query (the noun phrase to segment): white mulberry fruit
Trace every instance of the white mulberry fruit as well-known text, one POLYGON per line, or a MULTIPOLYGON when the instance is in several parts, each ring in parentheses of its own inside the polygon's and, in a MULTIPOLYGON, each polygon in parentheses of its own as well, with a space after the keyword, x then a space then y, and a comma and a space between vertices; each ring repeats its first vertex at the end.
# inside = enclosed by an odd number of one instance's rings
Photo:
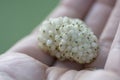
POLYGON ((39 38, 38 36, 39 44, 40 48, 45 51, 49 53, 53 56, 59 59, 60 60, 64 60, 69 59, 67 60, 75 61, 81 64, 85 63, 89 63, 96 57, 98 53, 98 49, 97 38, 94 34, 87 26, 84 22, 78 19, 71 18, 65 17, 59 17, 57 18, 51 18, 43 22, 40 28, 39 33, 39 38))

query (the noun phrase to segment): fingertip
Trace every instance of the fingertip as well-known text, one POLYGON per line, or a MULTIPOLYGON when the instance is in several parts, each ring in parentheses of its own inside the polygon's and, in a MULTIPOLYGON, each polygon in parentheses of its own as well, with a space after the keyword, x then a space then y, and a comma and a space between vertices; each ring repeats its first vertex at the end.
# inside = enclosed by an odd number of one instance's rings
POLYGON ((118 0, 98 0, 98 2, 99 2, 112 7, 116 4, 114 3, 118 0))
POLYGON ((90 8, 94 2, 94 0, 62 0, 58 7, 51 13, 50 17, 57 17, 62 16, 66 16, 74 18, 78 18, 83 19, 86 15, 90 8))

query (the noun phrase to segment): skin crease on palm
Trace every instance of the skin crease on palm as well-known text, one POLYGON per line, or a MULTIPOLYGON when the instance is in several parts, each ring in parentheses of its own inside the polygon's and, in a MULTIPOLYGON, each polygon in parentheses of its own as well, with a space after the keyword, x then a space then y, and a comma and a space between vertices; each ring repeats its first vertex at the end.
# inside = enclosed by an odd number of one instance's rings
POLYGON ((39 49, 38 45, 37 36, 38 28, 35 29, 32 33, 21 40, 17 43, 10 49, 0 56, 0 80, 69 80, 116 80, 120 80, 120 67, 119 69, 120 63, 120 53, 119 55, 120 49, 120 36, 119 38, 120 31, 120 27, 119 23, 120 19, 120 0, 62 0, 60 4, 58 6, 49 16, 49 17, 53 17, 66 16, 74 18, 79 18, 85 21, 86 24, 91 28, 98 38, 100 47, 99 55, 95 61, 89 64, 83 65, 78 64, 74 62, 67 61, 61 62, 55 59, 39 49), (92 70, 88 70, 88 68, 92 68, 92 70))

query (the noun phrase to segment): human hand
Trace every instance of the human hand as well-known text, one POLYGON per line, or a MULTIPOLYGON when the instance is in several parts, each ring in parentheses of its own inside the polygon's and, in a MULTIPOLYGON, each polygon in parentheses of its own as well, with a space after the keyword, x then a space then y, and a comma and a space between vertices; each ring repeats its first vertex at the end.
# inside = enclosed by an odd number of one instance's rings
POLYGON ((48 80, 54 80, 58 79, 63 80, 71 79, 71 80, 75 79, 84 80, 92 79, 91 80, 95 79, 100 80, 120 80, 120 78, 116 75, 120 75, 119 62, 120 57, 119 52, 119 38, 120 28, 117 30, 118 26, 120 19, 120 9, 119 11, 120 5, 120 1, 118 0, 113 10, 113 5, 115 2, 115 0, 97 0, 93 5, 94 0, 75 0, 77 1, 69 0, 63 0, 63 1, 55 10, 50 16, 51 17, 65 16, 83 19, 86 23, 93 31, 97 36, 99 39, 100 47, 100 51, 99 55, 96 60, 92 63, 87 65, 82 65, 72 62, 67 61, 63 62, 55 60, 54 58, 43 52, 38 48, 37 33, 37 29, 32 33, 28 36, 20 41, 14 46, 4 54, 0 57, 0 79, 5 80, 48 80), (85 68, 97 68, 98 70, 91 71, 89 70, 82 70, 85 68), (112 54, 116 52, 116 55, 112 54), (116 36, 114 39, 115 33, 116 34, 116 36), (112 47, 110 50, 111 45, 112 43, 112 47), (115 42, 113 42, 113 38, 115 42), (109 57, 108 55, 109 52, 109 57), (107 63, 106 61, 107 58, 107 63), (101 70, 98 69, 103 69, 101 70))

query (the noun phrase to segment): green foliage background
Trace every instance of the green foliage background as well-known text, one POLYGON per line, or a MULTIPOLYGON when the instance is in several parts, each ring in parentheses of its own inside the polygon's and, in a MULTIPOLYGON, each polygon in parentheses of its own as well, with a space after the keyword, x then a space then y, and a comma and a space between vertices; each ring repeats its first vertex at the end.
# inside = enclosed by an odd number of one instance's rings
POLYGON ((0 0, 0 53, 3 53, 8 49, 20 39, 31 32, 33 28, 34 28, 49 14, 54 8, 58 3, 60 1, 56 0, 0 0))

